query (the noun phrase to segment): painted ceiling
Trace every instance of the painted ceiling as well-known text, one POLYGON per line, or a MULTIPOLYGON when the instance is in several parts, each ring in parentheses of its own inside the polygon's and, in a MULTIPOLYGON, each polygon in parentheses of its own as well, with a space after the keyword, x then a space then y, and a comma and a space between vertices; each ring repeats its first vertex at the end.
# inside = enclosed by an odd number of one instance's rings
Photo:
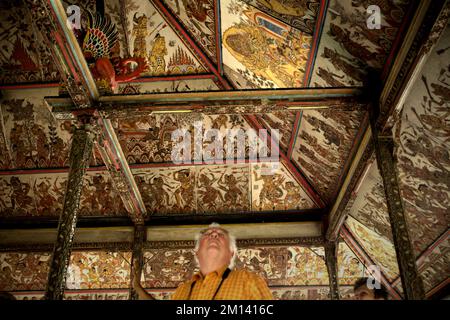
MULTIPOLYGON (((132 81, 120 83, 117 93, 131 95, 146 93, 320 87, 354 87, 363 85, 371 72, 384 81, 401 42, 402 29, 411 15, 409 0, 376 1, 383 15, 380 31, 366 28, 368 0, 306 0, 302 1, 230 0, 107 0, 103 8, 96 8, 96 0, 84 1, 63 1, 64 6, 79 5, 82 11, 82 30, 73 32, 82 48, 88 12, 109 18, 117 30, 117 39, 107 55, 112 62, 131 57, 146 59, 146 68, 132 81)), ((264 128, 280 131, 279 146, 284 161, 273 164, 264 159, 250 160, 248 153, 238 154, 238 144, 232 147, 232 156, 242 159, 240 163, 172 165, 171 160, 174 143, 171 138, 175 130, 184 129, 194 136, 195 123, 202 123, 203 130, 216 129, 223 133, 231 129, 249 130, 254 127, 247 114, 155 114, 125 119, 110 120, 145 206, 146 216, 219 215, 238 213, 297 211, 329 207, 335 202, 368 120, 366 109, 350 108, 276 111, 251 115, 264 128), (263 174, 270 169, 273 175, 263 174)), ((0 3, 0 219, 58 217, 62 211, 74 122, 57 120, 44 100, 44 96, 56 96, 64 91, 59 86, 61 78, 49 50, 22 1, 0 3)), ((401 190, 419 270, 428 293, 439 287, 450 273, 448 234, 450 200, 448 109, 449 93, 447 33, 433 53, 421 79, 410 95, 396 128, 397 152, 401 190)), ((351 297, 353 283, 365 273, 371 262, 377 264, 390 285, 401 293, 399 273, 382 181, 373 157, 345 209, 348 216, 344 226, 357 245, 344 237, 338 248, 338 270, 342 299, 351 297)), ((260 273, 267 281, 276 299, 328 299, 329 291, 323 248, 294 246, 284 247, 255 246, 240 250, 238 265, 260 273)), ((130 251, 100 252, 76 251, 72 254, 65 299, 128 299, 130 251)), ((18 299, 38 299, 42 297, 48 272, 49 252, 1 252, 0 290, 12 290, 18 299)), ((94 145, 90 167, 84 178, 80 209, 80 217, 128 217, 127 211, 98 149, 94 145)), ((172 250, 146 249, 143 280, 147 289, 161 300, 169 298, 174 289, 194 267, 191 250, 176 248, 172 250)))
POLYGON ((351 0, 346 1, 330 0, 327 13, 323 27, 321 41, 317 52, 316 59, 309 84, 310 86, 327 87, 352 86, 362 85, 369 69, 384 72, 390 63, 389 59, 404 17, 411 2, 403 0, 380 1, 376 3, 382 14, 381 24, 383 28, 377 29, 367 28, 367 8, 374 3, 367 0, 351 0))
MULTIPOLYGON (((129 0, 123 1, 111 0, 104 3, 103 14, 114 23, 118 40, 111 44, 109 57, 143 57, 149 60, 147 68, 141 73, 140 78, 159 78, 171 75, 183 76, 191 75, 191 79, 196 79, 195 75, 224 74, 236 88, 293 88, 311 86, 334 87, 358 85, 362 83, 367 67, 381 71, 389 66, 398 33, 409 7, 409 2, 402 0, 383 1, 378 4, 383 17, 380 29, 369 30, 366 26, 368 1, 355 0, 335 1, 304 0, 299 3, 294 1, 236 0, 215 1, 211 0, 129 0)), ((50 54, 31 22, 31 16, 20 0, 2 4, 1 35, 1 71, 0 84, 15 84, 31 82, 57 82, 59 78, 58 71, 51 62, 50 54)), ((94 1, 63 1, 65 7, 75 4, 81 8, 82 18, 82 28, 86 29, 88 11, 94 15, 98 11, 94 1)), ((83 30, 76 30, 75 35, 79 37, 83 30)))
MULTIPOLYGON (((424 283, 425 291, 430 295, 448 283, 450 259, 448 251, 449 228, 450 222, 448 213, 450 194, 448 132, 446 123, 450 120, 448 110, 450 98, 449 92, 450 84, 448 72, 450 57, 448 47, 450 39, 450 30, 448 26, 428 58, 426 66, 421 72, 408 95, 394 128, 394 139, 396 143, 396 152, 398 167, 398 180, 410 237, 417 260, 416 264, 424 283)), ((398 292, 402 292, 395 255, 386 201, 383 190, 383 183, 377 167, 376 161, 372 158, 369 162, 364 175, 353 194, 346 209, 349 215, 346 225, 366 253, 370 255, 373 262, 380 265, 381 270, 398 292)))

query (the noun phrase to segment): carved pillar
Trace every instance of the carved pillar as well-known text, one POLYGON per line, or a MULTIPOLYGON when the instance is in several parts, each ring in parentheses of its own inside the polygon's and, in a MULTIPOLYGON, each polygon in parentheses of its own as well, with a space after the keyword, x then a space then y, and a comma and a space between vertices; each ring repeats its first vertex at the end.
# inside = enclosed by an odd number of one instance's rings
POLYGON ((383 181, 394 242, 403 287, 405 295, 405 299, 412 300, 424 299, 425 297, 422 280, 417 270, 416 264, 416 260, 409 236, 400 194, 397 177, 396 166, 393 155, 394 149, 394 143, 392 137, 377 137, 375 145, 378 167, 380 171, 383 181))
POLYGON ((75 230, 83 182, 83 177, 90 160, 92 149, 93 139, 89 124, 84 124, 79 128, 75 129, 71 146, 70 161, 70 170, 67 183, 64 205, 59 221, 56 244, 55 244, 49 273, 46 294, 46 299, 55 300, 62 300, 64 294, 66 275, 71 253, 73 238, 75 230))
POLYGON ((327 241, 324 246, 325 250, 325 260, 329 277, 330 295, 331 300, 339 300, 339 289, 338 285, 337 266, 337 245, 336 247, 337 242, 331 241, 327 241))
POLYGON ((130 280, 130 285, 129 300, 139 300, 138 296, 134 289, 132 284, 134 279, 135 269, 139 275, 141 275, 144 262, 143 255, 143 246, 145 241, 146 235, 146 227, 143 225, 135 225, 134 236, 132 256, 132 260, 130 280))

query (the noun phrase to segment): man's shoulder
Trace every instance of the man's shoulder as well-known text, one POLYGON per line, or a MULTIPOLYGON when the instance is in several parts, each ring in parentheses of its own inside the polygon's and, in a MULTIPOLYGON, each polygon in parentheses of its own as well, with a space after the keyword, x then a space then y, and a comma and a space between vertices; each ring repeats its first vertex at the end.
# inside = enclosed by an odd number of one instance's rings
POLYGON ((240 268, 238 269, 234 269, 232 270, 232 274, 239 277, 251 279, 257 279, 261 278, 261 276, 255 272, 244 268, 240 268))

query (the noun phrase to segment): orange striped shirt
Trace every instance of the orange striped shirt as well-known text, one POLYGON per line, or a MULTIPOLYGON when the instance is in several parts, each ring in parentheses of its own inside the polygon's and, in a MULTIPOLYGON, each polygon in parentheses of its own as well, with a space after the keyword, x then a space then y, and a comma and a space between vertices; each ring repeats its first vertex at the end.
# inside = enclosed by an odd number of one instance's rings
MULTIPOLYGON (((232 270, 222 284, 214 299, 216 300, 271 300, 273 297, 264 279, 258 275, 243 269, 241 270, 232 270)), ((192 279, 179 286, 172 296, 172 300, 187 300, 190 295, 190 300, 211 300, 220 284, 223 274, 227 268, 226 266, 205 276, 200 273, 196 273, 192 279), (195 281, 195 286, 191 286, 195 281)))

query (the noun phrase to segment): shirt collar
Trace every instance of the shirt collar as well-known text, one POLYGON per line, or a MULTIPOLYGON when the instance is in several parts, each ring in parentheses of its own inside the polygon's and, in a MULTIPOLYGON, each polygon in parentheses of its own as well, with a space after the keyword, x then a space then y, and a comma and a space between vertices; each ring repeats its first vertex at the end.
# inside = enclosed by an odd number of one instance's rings
MULTIPOLYGON (((211 272, 217 275, 215 276, 222 277, 225 271, 227 270, 228 266, 229 265, 226 265, 218 269, 216 269, 218 270, 211 272)), ((199 271, 193 275, 192 281, 196 281, 200 279, 204 279, 206 277, 199 271)))

